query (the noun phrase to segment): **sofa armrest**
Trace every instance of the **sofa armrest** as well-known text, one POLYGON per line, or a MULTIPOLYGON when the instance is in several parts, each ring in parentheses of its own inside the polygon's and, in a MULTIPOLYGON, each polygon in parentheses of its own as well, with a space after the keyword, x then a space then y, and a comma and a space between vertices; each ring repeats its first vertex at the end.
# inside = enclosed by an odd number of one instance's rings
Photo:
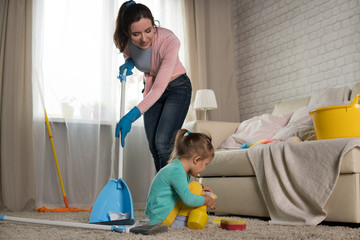
POLYGON ((200 132, 208 134, 211 136, 214 149, 217 149, 221 143, 227 139, 231 134, 235 133, 237 129, 240 124, 240 122, 231 122, 215 121, 195 120, 197 121, 188 122, 184 124, 183 128, 185 128, 193 132, 200 132))

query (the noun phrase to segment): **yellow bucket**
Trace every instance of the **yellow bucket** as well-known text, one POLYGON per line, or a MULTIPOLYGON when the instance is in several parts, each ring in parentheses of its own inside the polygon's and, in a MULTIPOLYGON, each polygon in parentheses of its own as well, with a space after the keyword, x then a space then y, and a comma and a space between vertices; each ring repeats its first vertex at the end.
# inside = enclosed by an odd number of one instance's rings
POLYGON ((195 230, 203 230, 206 225, 209 219, 208 215, 206 212, 206 206, 202 206, 195 209, 190 212, 188 218, 187 225, 190 229, 195 230))
POLYGON ((316 136, 318 140, 325 139, 339 138, 354 137, 360 137, 360 109, 359 100, 360 94, 357 94, 354 98, 353 102, 348 105, 341 105, 326 107, 322 107, 312 111, 308 114, 312 115, 316 136))

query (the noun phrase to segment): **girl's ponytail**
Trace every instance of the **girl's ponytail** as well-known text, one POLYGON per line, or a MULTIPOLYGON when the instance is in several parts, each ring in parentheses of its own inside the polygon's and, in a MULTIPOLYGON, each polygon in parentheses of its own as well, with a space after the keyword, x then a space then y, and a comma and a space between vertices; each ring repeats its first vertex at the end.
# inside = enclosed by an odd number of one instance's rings
POLYGON ((169 162, 176 158, 190 158, 195 155, 199 155, 201 159, 202 158, 206 158, 214 155, 214 150, 211 141, 211 137, 205 134, 201 133, 193 133, 186 129, 179 129, 176 135, 174 146, 169 162))

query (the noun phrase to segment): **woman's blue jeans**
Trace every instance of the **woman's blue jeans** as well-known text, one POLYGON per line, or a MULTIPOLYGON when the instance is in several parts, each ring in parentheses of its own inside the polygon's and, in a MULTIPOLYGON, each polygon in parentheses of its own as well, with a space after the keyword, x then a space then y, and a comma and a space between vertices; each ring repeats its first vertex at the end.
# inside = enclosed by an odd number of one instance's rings
POLYGON ((167 164, 172 151, 176 133, 182 126, 188 111, 191 99, 192 89, 190 80, 186 74, 183 74, 169 83, 161 97, 149 110, 144 113, 144 124, 147 138, 150 150, 154 159, 156 171, 158 171, 167 164))

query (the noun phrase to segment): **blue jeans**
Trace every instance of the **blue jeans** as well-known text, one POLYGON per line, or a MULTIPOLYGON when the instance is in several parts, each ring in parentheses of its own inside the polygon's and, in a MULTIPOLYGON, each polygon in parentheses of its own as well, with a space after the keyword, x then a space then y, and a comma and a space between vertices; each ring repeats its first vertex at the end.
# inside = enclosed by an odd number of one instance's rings
POLYGON ((149 110, 144 113, 144 125, 149 147, 155 163, 155 167, 157 171, 166 165, 170 157, 172 151, 176 133, 182 126, 188 111, 191 99, 192 89, 190 80, 186 74, 183 74, 169 83, 161 97, 149 110))

